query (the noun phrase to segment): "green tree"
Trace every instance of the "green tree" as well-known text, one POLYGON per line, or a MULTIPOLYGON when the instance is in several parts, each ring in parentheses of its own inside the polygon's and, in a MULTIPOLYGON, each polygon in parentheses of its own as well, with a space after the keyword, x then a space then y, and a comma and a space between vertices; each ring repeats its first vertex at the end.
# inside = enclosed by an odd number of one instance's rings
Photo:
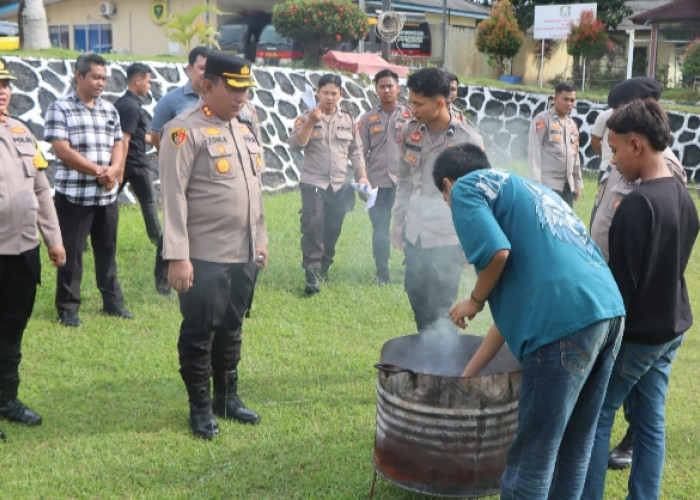
POLYGON ((477 27, 476 45, 479 51, 488 55, 488 63, 495 69, 497 76, 504 73, 505 61, 516 55, 523 42, 524 37, 518 26, 510 0, 499 0, 492 6, 490 17, 480 23, 477 27))
POLYGON ((272 22, 277 32, 283 36, 293 38, 302 44, 304 48, 304 59, 307 66, 312 67, 319 67, 323 53, 335 44, 341 42, 354 42, 364 38, 369 29, 367 17, 356 5, 346 0, 288 0, 273 7, 272 22))
POLYGON ((696 43, 688 46, 684 56, 682 67, 682 69, 684 80, 688 77, 700 76, 700 43, 696 43))
POLYGON ((218 32, 214 24, 208 23, 203 19, 200 16, 208 11, 218 15, 222 13, 215 5, 200 4, 186 12, 174 12, 169 15, 167 23, 163 26, 165 37, 169 40, 180 44, 184 47, 187 54, 191 51, 193 40, 197 40, 199 44, 211 44, 219 48, 219 45, 215 38, 218 32))
POLYGON ((570 31, 567 40, 567 52, 577 60, 583 57, 583 63, 585 66, 587 78, 591 78, 588 69, 591 61, 600 59, 609 51, 613 50, 613 45, 605 32, 605 26, 602 21, 596 19, 592 10, 584 10, 581 14, 578 24, 571 24, 570 31))

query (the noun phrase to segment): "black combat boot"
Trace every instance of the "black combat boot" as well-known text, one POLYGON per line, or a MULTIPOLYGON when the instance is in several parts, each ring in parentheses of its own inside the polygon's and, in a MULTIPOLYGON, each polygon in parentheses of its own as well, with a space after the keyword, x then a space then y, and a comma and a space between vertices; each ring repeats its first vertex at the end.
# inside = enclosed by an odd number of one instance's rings
POLYGON ((0 428, 0 440, 6 441, 4 440, 6 440, 6 436, 5 435, 0 428))
POLYGON ((310 295, 311 294, 319 293, 321 290, 321 281, 322 281, 320 268, 307 268, 305 271, 305 293, 310 295))
POLYGON ((189 398, 190 413, 189 418, 189 425, 193 432, 194 436, 209 440, 213 439, 219 432, 219 426, 212 412, 212 405, 209 380, 198 384, 186 385, 189 398))
POLYGON ((10 421, 19 423, 30 426, 42 425, 42 417, 24 405, 17 397, 20 379, 18 373, 13 373, 0 376, 0 416, 10 421))
POLYGON ((260 422, 261 418, 258 414, 246 407, 237 394, 237 385, 238 377, 237 370, 233 370, 228 372, 215 372, 213 377, 214 393, 213 411, 218 416, 228 419, 236 420, 242 423, 256 424, 260 422))
POLYGON ((329 283, 329 276, 328 274, 329 270, 329 266, 325 265, 323 265, 320 271, 319 280, 322 283, 329 283))

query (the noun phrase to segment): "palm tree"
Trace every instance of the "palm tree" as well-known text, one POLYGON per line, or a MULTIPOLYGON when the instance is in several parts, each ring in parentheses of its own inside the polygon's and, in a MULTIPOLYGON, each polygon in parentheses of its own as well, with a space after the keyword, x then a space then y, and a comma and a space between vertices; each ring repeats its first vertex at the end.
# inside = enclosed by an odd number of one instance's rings
POLYGON ((51 45, 49 37, 47 20, 45 8, 42 0, 20 0, 18 10, 18 15, 20 34, 20 45, 22 49, 33 50, 50 49, 51 45))
POLYGON ((206 22, 202 19, 197 19, 200 15, 208 11, 212 12, 218 15, 222 13, 216 6, 206 4, 202 4, 182 13, 171 13, 168 21, 164 26, 164 33, 167 39, 183 45, 187 54, 190 52, 193 39, 198 39, 199 44, 211 44, 218 47, 219 45, 214 36, 218 33, 215 26, 206 22))

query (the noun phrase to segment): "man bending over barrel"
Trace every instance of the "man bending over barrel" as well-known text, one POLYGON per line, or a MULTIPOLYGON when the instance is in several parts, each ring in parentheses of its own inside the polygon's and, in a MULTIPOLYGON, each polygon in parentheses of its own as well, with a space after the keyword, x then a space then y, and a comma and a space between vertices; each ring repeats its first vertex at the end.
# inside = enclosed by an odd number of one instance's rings
POLYGON ((620 293, 600 251, 588 234, 583 223, 560 197, 547 187, 504 170, 492 170, 485 154, 478 146, 464 144, 446 150, 436 159, 433 180, 451 209, 454 226, 467 258, 475 267, 478 277, 469 298, 455 305, 449 312, 451 320, 461 329, 480 312, 488 301, 495 322, 462 374, 466 377, 476 375, 488 364, 505 342, 522 365, 517 432, 507 455, 506 465, 501 481, 501 499, 570 499, 579 497, 583 487, 597 420, 614 360, 619 348, 625 311, 620 293))

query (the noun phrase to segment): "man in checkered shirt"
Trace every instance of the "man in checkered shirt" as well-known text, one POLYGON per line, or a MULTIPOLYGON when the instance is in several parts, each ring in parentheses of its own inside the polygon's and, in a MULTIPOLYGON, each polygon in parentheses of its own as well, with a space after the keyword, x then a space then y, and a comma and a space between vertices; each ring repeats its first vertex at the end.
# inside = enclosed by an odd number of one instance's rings
POLYGON ((67 263, 58 273, 55 303, 61 323, 67 326, 78 327, 81 323, 78 313, 80 305, 80 287, 82 276, 82 256, 89 234, 94 254, 96 281, 103 298, 103 312, 112 316, 130 319, 134 316, 124 307, 121 289, 117 279, 115 255, 119 209, 117 199, 118 187, 123 178, 121 167, 123 156, 122 135, 118 113, 111 103, 101 98, 107 78, 106 61, 96 53, 79 56, 76 65, 76 88, 67 95, 51 103, 46 111, 44 136, 52 145, 56 159, 56 170, 54 182, 56 210, 66 249, 67 263))

